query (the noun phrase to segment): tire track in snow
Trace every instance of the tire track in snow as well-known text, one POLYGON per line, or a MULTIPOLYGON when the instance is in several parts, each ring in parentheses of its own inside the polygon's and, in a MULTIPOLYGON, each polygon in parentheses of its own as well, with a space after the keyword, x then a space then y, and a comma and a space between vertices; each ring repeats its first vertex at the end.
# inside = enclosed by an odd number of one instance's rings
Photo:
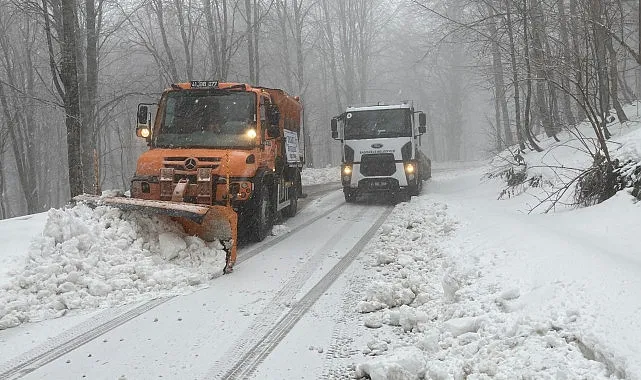
POLYGON ((336 323, 332 332, 332 340, 325 356, 326 361, 320 379, 337 380, 352 379, 350 372, 354 370, 350 368, 351 364, 345 361, 360 353, 360 349, 352 347, 355 339, 345 332, 348 331, 356 331, 352 328, 348 328, 348 324, 354 323, 352 317, 358 303, 363 297, 364 289, 363 282, 355 280, 361 276, 352 276, 348 281, 344 291, 341 303, 340 312, 335 321, 336 323))
MULTIPOLYGON (((338 231, 322 246, 313 254, 299 270, 273 297, 264 309, 259 313, 260 317, 256 318, 253 325, 249 327, 227 352, 219 359, 214 367, 217 373, 210 373, 206 378, 227 378, 222 377, 227 368, 225 363, 233 363, 235 359, 245 354, 248 348, 255 344, 258 339, 263 336, 281 319, 289 304, 312 274, 317 270, 319 265, 325 260, 327 254, 340 240, 340 236, 345 234, 354 224, 347 224, 347 228, 338 231)), ((366 207, 361 206, 352 208, 357 219, 362 218, 362 215, 367 211, 366 207)), ((343 203, 338 206, 344 206, 347 204, 343 203)), ((314 217, 314 221, 320 219, 314 217)), ((283 236, 292 237, 288 234, 283 236)), ((339 207, 334 207, 333 210, 337 209, 339 207)))
MULTIPOLYGON (((242 252, 239 256, 236 262, 236 265, 245 261, 273 246, 276 245, 282 241, 291 237, 291 235, 301 230, 332 213, 336 210, 346 205, 345 203, 341 203, 328 210, 314 217, 298 226, 294 228, 289 232, 274 238, 253 248, 246 252, 242 252)), ((222 273, 221 274, 215 277, 219 277, 222 273)))
POLYGON ((121 312, 110 310, 102 313, 96 318, 92 318, 70 329, 10 361, 0 367, 0 379, 5 380, 18 378, 30 373, 69 352, 93 340, 107 332, 170 300, 174 296, 153 299, 123 313, 113 316, 114 313, 121 312))
MULTIPOLYGON (((250 328, 247 333, 249 341, 237 342, 234 348, 220 359, 205 378, 239 379, 250 378, 252 374, 260 364, 282 340, 318 299, 335 281, 353 261, 371 239, 393 209, 393 206, 387 206, 382 213, 364 235, 340 261, 306 294, 278 321, 268 321, 262 313, 259 324, 271 326, 267 332, 257 336, 254 329, 250 328)), ((278 307, 273 301, 266 308, 268 313, 274 314, 278 307)), ((297 285, 292 279, 285 287, 297 285)), ((331 244, 337 239, 330 239, 327 244, 331 244)), ((317 255, 326 251, 321 249, 317 255)), ((345 235, 343 230, 340 235, 345 235)))

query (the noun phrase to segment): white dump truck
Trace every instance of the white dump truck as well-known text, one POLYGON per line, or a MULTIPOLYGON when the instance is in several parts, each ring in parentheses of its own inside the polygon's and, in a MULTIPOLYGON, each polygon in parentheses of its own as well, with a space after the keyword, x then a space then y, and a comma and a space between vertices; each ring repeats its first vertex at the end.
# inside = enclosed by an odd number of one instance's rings
POLYGON ((426 117, 423 112, 415 111, 411 104, 403 104, 348 107, 345 112, 331 119, 332 138, 340 140, 342 148, 341 176, 344 195, 347 202, 353 202, 359 194, 378 192, 403 200, 408 199, 413 195, 418 195, 421 191, 423 181, 431 178, 431 162, 420 149, 421 137, 426 131, 426 117), (418 113, 418 126, 415 120, 418 113))

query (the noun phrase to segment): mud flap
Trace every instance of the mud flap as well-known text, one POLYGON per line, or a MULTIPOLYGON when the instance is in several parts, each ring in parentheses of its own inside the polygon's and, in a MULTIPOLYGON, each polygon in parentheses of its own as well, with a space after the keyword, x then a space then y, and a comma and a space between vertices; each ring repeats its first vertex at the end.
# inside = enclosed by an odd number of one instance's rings
POLYGON ((206 241, 220 240, 226 253, 226 262, 223 272, 227 274, 232 272, 236 259, 236 251, 238 238, 237 233, 238 214, 230 207, 202 205, 180 202, 150 200, 122 197, 103 197, 84 194, 72 198, 77 202, 83 202, 91 206, 106 205, 129 211, 139 211, 143 213, 169 216, 182 225, 187 234, 197 236, 206 241))

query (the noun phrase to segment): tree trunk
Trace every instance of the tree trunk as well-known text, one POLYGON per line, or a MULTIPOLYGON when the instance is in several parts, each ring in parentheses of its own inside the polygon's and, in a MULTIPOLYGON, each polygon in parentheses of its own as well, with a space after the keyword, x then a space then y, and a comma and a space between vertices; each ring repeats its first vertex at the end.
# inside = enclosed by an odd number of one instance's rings
POLYGON ((345 87, 344 86, 346 101, 349 104, 354 104, 356 100, 356 88, 354 64, 353 37, 352 25, 348 19, 351 13, 350 10, 343 1, 338 1, 338 19, 339 41, 342 61, 344 70, 343 75, 345 87))
MULTIPOLYGON (((523 21, 524 47, 524 51, 526 66, 527 87, 526 90, 526 100, 524 116, 524 129, 528 142, 532 148, 538 152, 543 151, 534 140, 533 137, 530 125, 531 104, 532 88, 532 73, 529 49, 528 26, 528 18, 524 16, 523 21)), ((523 0, 524 8, 524 15, 528 15, 527 0, 523 0)))
POLYGON ((163 0, 152 0, 152 5, 156 14, 157 18, 163 45, 165 52, 167 56, 168 73, 170 76, 172 82, 175 83, 179 81, 179 77, 177 68, 171 49, 169 45, 166 31, 165 26, 163 6, 163 0))
POLYGON ((20 65, 11 58, 12 52, 6 35, 0 35, 0 48, 2 52, 2 65, 5 70, 10 91, 19 91, 19 96, 13 96, 5 92, 4 85, 0 81, 0 102, 4 116, 7 130, 23 196, 26 204, 26 212, 30 214, 41 211, 40 196, 38 189, 38 178, 36 167, 39 158, 36 152, 37 127, 33 112, 35 108, 33 100, 35 96, 34 85, 35 66, 32 60, 34 49, 30 28, 26 26, 23 30, 24 40, 22 44, 25 56, 25 65, 20 65))
POLYGON ((518 75, 518 68, 516 58, 516 48, 514 40, 514 25, 512 19, 512 0, 505 0, 506 10, 506 20, 508 32, 510 51, 510 57, 512 73, 512 78, 514 89, 515 119, 517 139, 521 150, 525 149, 523 130, 521 122, 520 86, 518 75))
MULTIPOLYGON (((503 66, 501 52, 498 40, 498 35, 496 25, 494 9, 490 6, 488 6, 489 15, 488 26, 490 34, 492 38, 492 55, 494 76, 495 94, 498 104, 500 105, 503 123, 505 142, 506 146, 511 146, 514 142, 510 124, 509 114, 506 96, 505 95, 505 87, 503 73, 503 66)), ((500 124, 497 124, 497 128, 500 128, 500 124)))
POLYGON ((539 0, 532 0, 532 6, 529 11, 524 14, 529 15, 529 19, 532 25, 531 29, 532 41, 531 63, 534 69, 536 75, 535 82, 535 101, 538 113, 547 136, 556 138, 558 131, 558 127, 552 124, 552 111, 549 106, 545 82, 548 78, 544 68, 546 64, 545 58, 544 43, 545 34, 544 29, 544 15, 539 0))
POLYGON ((96 176, 94 164, 94 154, 97 150, 98 130, 96 123, 97 119, 97 106, 96 102, 98 87, 98 73, 99 69, 98 54, 98 36, 96 24, 97 13, 95 7, 95 0, 85 0, 86 20, 86 47, 85 51, 86 57, 86 80, 84 83, 84 95, 82 98, 82 112, 83 117, 82 144, 83 170, 83 183, 85 192, 97 193, 99 187, 95 180, 96 176))
MULTIPOLYGON (((575 84, 579 105, 577 113, 577 121, 585 120, 587 116, 585 112, 586 106, 586 100, 583 94, 583 73, 581 56, 580 52, 584 49, 581 48, 580 37, 583 33, 576 21, 576 17, 570 18, 572 46, 572 51, 574 52, 573 69, 575 76, 575 84)), ((578 15, 577 0, 569 0, 569 15, 578 15)))
POLYGON ((220 49, 217 38, 216 39, 217 28, 214 22, 211 4, 211 0, 202 0, 204 8, 204 15, 206 20, 207 26, 207 39, 210 53, 212 57, 214 63, 213 74, 213 78, 221 79, 221 62, 219 52, 220 49))
POLYGON ((613 46, 612 39, 611 37, 608 37, 606 41, 607 48, 609 53, 610 61, 610 76, 609 80, 610 84, 610 97, 612 101, 612 104, 617 114, 618 121, 621 123, 629 121, 629 120, 619 100, 618 79, 619 77, 617 63, 617 55, 616 51, 613 46))
MULTIPOLYGON (((5 194, 6 188, 5 190, 4 171, 3 160, 0 160, 0 220, 8 218, 5 200, 5 194)), ((1 148, 4 143, 4 140, 0 140, 0 148, 1 148)), ((4 155, 3 153, 3 149, 0 149, 0 153, 0 157, 4 155)))
POLYGON ((83 193, 81 141, 81 134, 82 128, 80 120, 79 91, 79 87, 77 74, 76 47, 77 44, 75 30, 76 21, 75 14, 75 2, 72 0, 62 0, 63 37, 61 46, 62 60, 61 66, 62 80, 65 92, 64 102, 65 114, 65 122, 67 130, 68 167, 70 191, 72 197, 83 193))
POLYGON ((246 33, 246 37, 248 56, 249 82, 251 84, 255 84, 256 77, 255 74, 255 64, 254 53, 253 40, 254 42, 253 34, 252 11, 252 0, 245 0, 246 33))
POLYGON ((183 0, 174 0, 174 5, 176 9, 176 14, 178 22, 178 30, 179 28, 185 59, 185 71, 188 79, 193 79, 193 71, 192 44, 193 42, 191 28, 191 17, 188 15, 191 9, 187 9, 189 26, 185 22, 185 13, 183 0), (190 33, 187 33, 186 28, 190 29, 190 33))
POLYGON ((609 112, 609 106, 610 102, 609 95, 609 77, 607 59, 607 55, 605 43, 607 36, 603 26, 603 19, 602 15, 605 10, 600 0, 591 0, 590 15, 592 19, 592 30, 593 36, 596 71, 598 84, 597 88, 599 120, 600 127, 603 131, 603 135, 606 140, 610 138, 610 133, 607 127, 606 117, 609 112))
POLYGON ((329 50, 329 62, 332 79, 334 86, 334 90, 338 112, 343 112, 343 106, 341 100, 340 91, 340 87, 338 79, 338 71, 336 65, 336 57, 334 43, 334 37, 332 29, 332 25, 328 5, 328 0, 322 0, 323 13, 324 17, 325 33, 329 50))
POLYGON ((288 91, 293 92, 294 88, 292 80, 292 74, 293 72, 290 58, 289 45, 289 35, 287 27, 288 19, 289 17, 286 2, 277 2, 276 9, 282 40, 283 60, 282 65, 284 73, 285 81, 288 91))
MULTIPOLYGON (((558 18, 562 49, 561 68, 563 69, 572 67, 572 55, 567 22, 567 18, 565 10, 565 0, 557 0, 558 18)), ((562 99, 564 109, 563 112, 565 119, 570 126, 575 126, 577 122, 572 109, 572 100, 569 92, 571 88, 567 75, 562 74, 560 82, 563 90, 562 99)))
POLYGON ((259 45, 260 27, 261 18, 260 13, 260 6, 258 0, 254 0, 253 11, 254 9, 254 19, 252 31, 253 35, 254 61, 255 84, 258 85, 260 84, 260 58, 259 51, 260 43, 259 45))
MULTIPOLYGON (((305 21, 305 14, 302 8, 303 3, 302 0, 293 0, 294 14, 293 32, 294 36, 296 56, 297 70, 297 90, 302 102, 306 99, 306 82, 304 67, 304 62, 303 29, 305 21)), ((311 140, 311 131, 307 122, 307 113, 303 111, 303 124, 304 126, 303 133, 305 153, 305 161, 309 167, 314 167, 314 147, 311 140)))

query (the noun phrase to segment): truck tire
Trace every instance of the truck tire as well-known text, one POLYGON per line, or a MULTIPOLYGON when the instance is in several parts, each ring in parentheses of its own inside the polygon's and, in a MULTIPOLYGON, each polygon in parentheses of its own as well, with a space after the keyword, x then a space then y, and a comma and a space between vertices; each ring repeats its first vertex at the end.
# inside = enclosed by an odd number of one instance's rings
POLYGON ((390 202, 391 203, 395 205, 399 203, 405 202, 409 202, 411 200, 411 196, 410 189, 402 189, 398 191, 391 193, 388 194, 388 198, 390 202))
POLYGON ((417 179, 417 181, 416 185, 408 186, 408 194, 411 196, 417 196, 421 193, 423 185, 423 180, 421 176, 419 175, 417 179))
POLYGON ((356 201, 356 195, 354 191, 344 188, 346 189, 343 189, 345 200, 348 203, 352 203, 356 201))
POLYGON ((299 169, 292 169, 293 173, 292 175, 293 179, 292 187, 288 188, 290 203, 291 204, 282 211, 282 215, 288 218, 293 217, 297 214, 298 199, 302 194, 302 185, 300 173, 299 169))
POLYGON ((257 197, 251 217, 248 221, 249 225, 248 227, 249 237, 250 241, 259 242, 265 239, 271 232, 273 224, 273 208, 271 204, 271 199, 269 189, 264 183, 261 183, 259 192, 257 193, 257 197))
POLYGON ((290 205, 283 209, 283 216, 288 218, 293 217, 296 215, 297 211, 298 195, 300 191, 299 186, 295 185, 291 187, 288 191, 290 195, 290 205))

